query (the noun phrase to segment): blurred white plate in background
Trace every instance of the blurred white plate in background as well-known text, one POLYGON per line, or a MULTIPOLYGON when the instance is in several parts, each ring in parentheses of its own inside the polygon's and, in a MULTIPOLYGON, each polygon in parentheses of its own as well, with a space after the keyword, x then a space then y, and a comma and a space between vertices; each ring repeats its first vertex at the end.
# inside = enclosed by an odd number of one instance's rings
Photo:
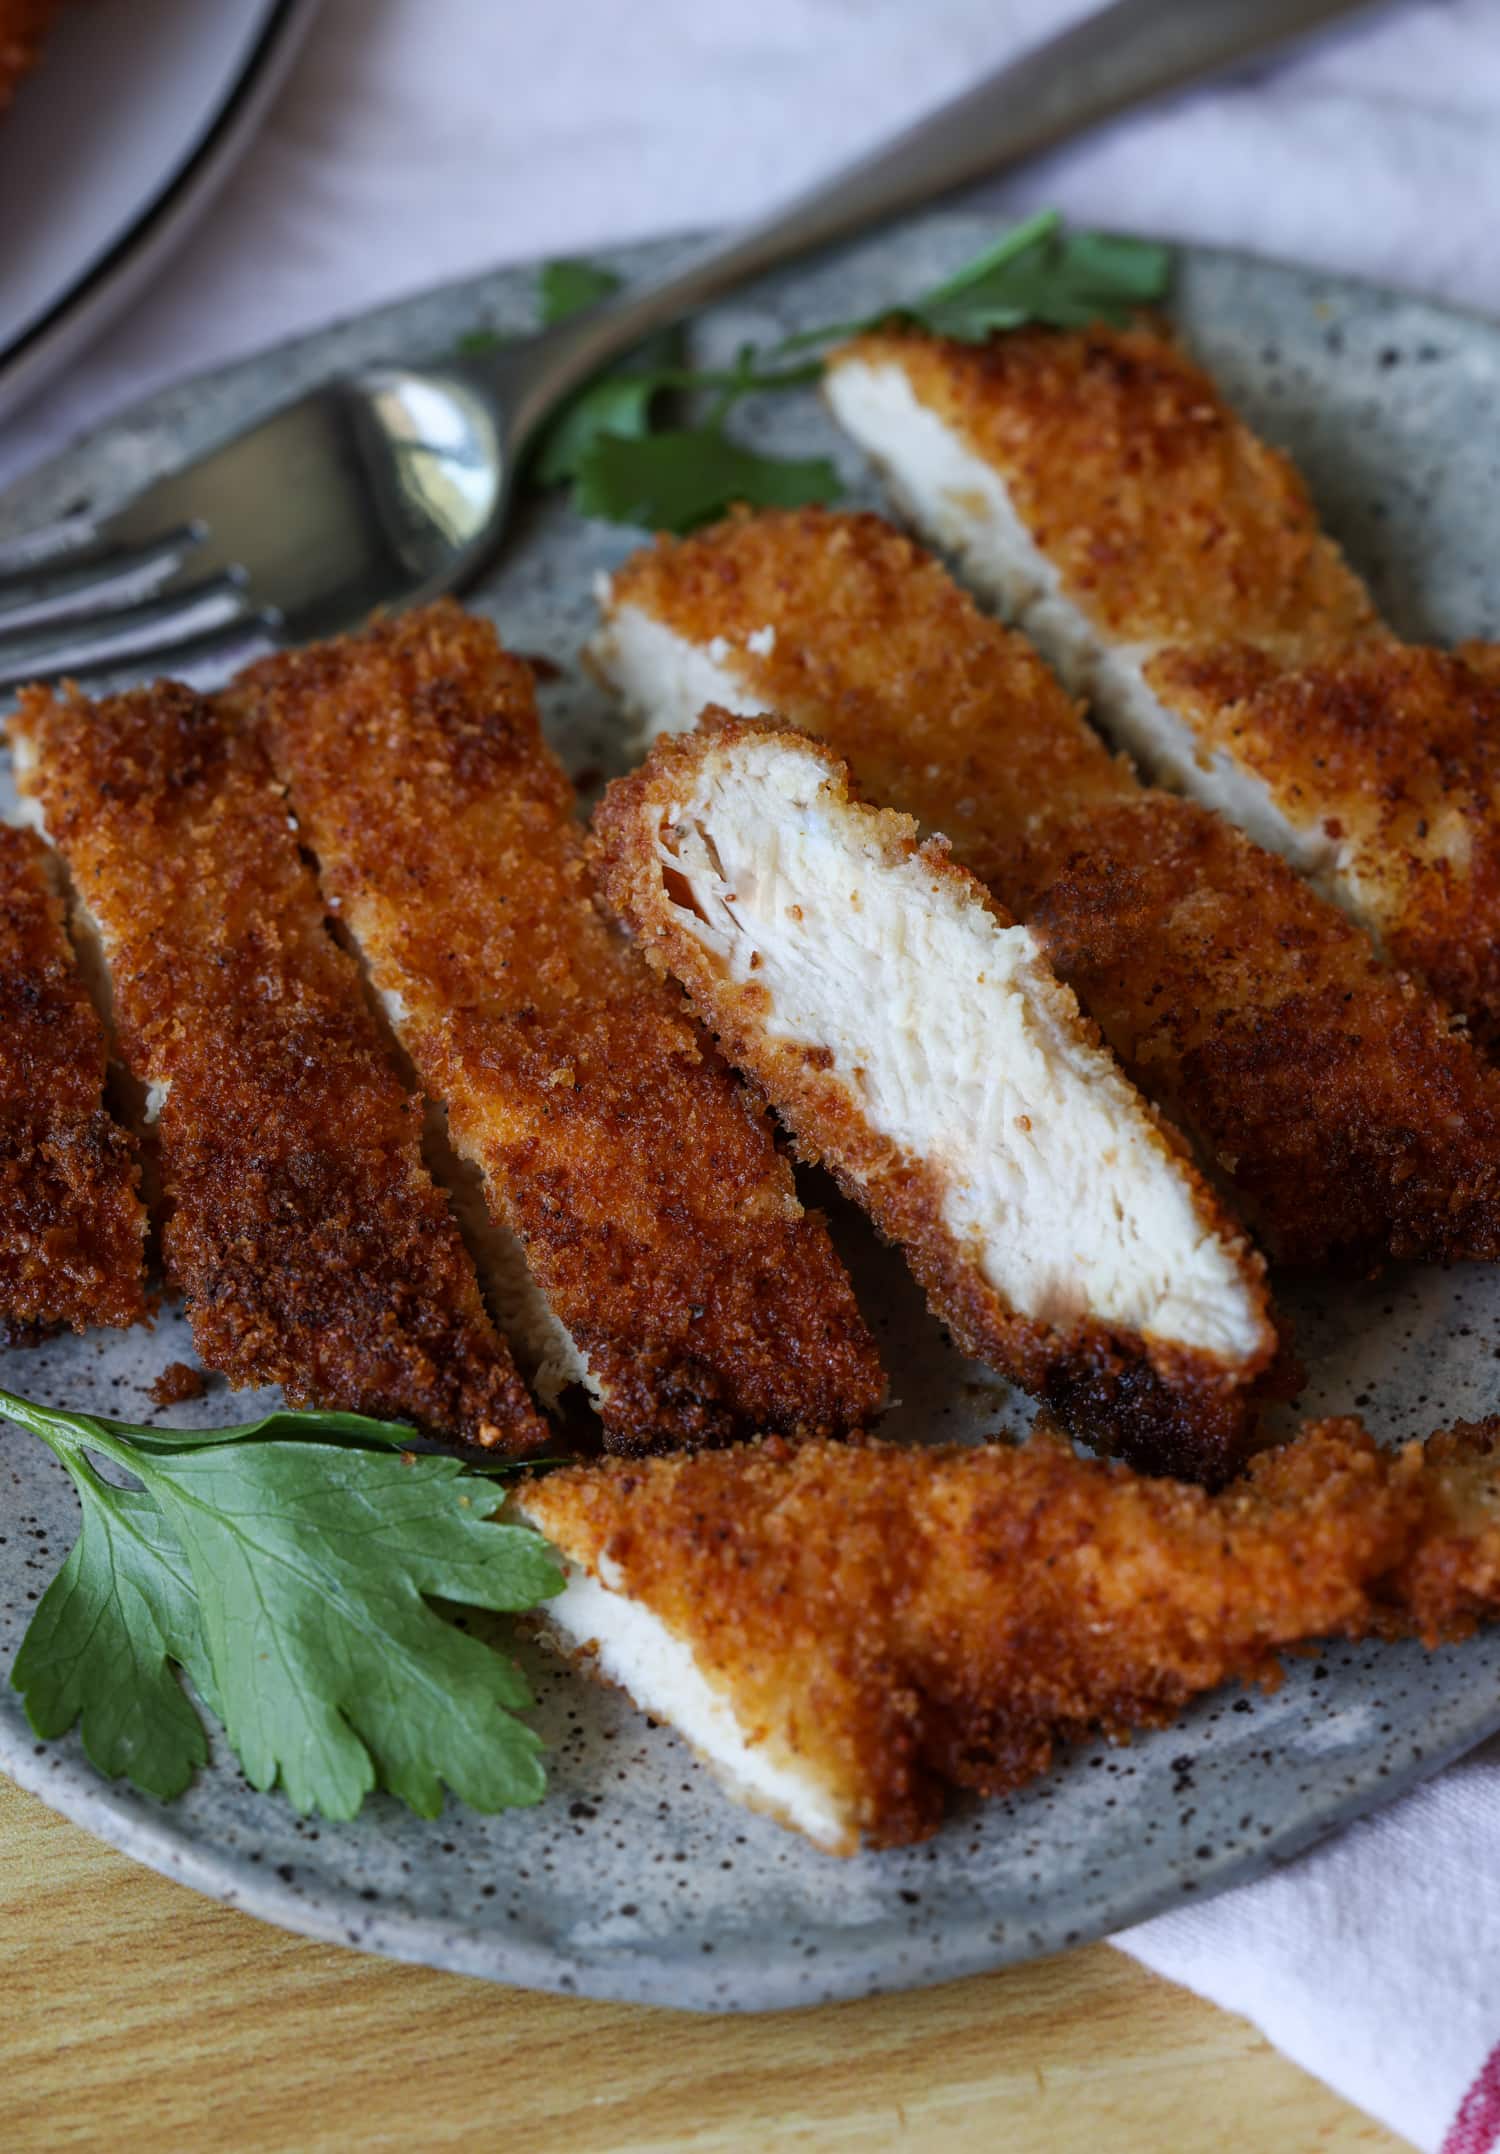
POLYGON ((317 0, 78 0, 58 19, 37 72, 27 77, 0 123, 0 411, 39 387, 139 291, 187 232, 250 139, 312 19, 317 0))

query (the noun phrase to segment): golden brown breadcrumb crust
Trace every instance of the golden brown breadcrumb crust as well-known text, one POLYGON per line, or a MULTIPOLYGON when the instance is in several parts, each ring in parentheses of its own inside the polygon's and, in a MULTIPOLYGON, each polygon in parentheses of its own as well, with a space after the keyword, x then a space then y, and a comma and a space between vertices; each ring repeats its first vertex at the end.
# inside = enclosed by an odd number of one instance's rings
MULTIPOLYGON (((848 767, 806 736, 709 710, 695 735, 659 740, 642 769, 610 785, 594 817, 601 888, 607 900, 640 937, 651 961, 677 976, 731 1058, 759 1084, 789 1127, 803 1156, 826 1166, 887 1237, 901 1245, 935 1309, 967 1353, 987 1360, 1059 1412, 1069 1425, 1149 1470, 1219 1479, 1239 1461, 1254 1418, 1255 1381, 1277 1354, 1260 1262, 1191 1165, 1177 1133, 1156 1122, 1157 1139, 1188 1185, 1203 1230, 1238 1252, 1245 1285, 1258 1300, 1263 1324, 1260 1347, 1238 1363, 1087 1320, 1064 1331, 1027 1318, 1007 1305, 945 1222, 945 1184, 936 1165, 901 1152, 865 1118, 844 1072, 828 1066, 827 1052, 781 1037, 767 1025, 767 992, 757 980, 736 981, 684 922, 684 913, 664 882, 657 841, 675 806, 694 789, 697 769, 768 733, 816 763, 820 780, 835 803, 860 810, 862 835, 878 843, 891 867, 918 856, 931 876, 984 903, 1002 927, 1011 922, 937 840, 919 846, 911 817, 862 808, 850 792, 848 767)), ((1098 1039, 1080 1014, 1080 1036, 1098 1039)))
POLYGON ((143 1274, 146 1220, 133 1145, 106 1108, 107 1042, 69 946, 61 898, 53 887, 46 848, 32 831, 0 824, 0 1342, 17 1343, 56 1327, 129 1326, 148 1316, 143 1274))
POLYGON ((1437 650, 1388 644, 1359 648, 1313 667, 1287 672, 1255 647, 1167 651, 1146 667, 1149 684, 1211 746, 1223 749, 1267 782, 1287 816, 1299 825, 1318 820, 1339 860, 1333 874, 1347 904, 1397 961, 1422 974, 1491 1047, 1500 1039, 1500 679, 1437 650))
POLYGON ((521 1241, 530 1270, 600 1386, 607 1441, 617 1449, 724 1439, 762 1429, 839 1431, 870 1417, 883 1399, 884 1377, 821 1216, 803 1210, 765 1114, 733 1079, 675 991, 659 981, 595 909, 571 785, 540 737, 530 668, 502 651, 490 626, 449 603, 253 670, 239 692, 257 707, 329 893, 359 942, 378 989, 402 998, 401 1035, 430 1093, 446 1103, 458 1146, 483 1165, 491 1205, 521 1241))
POLYGON ((280 1383, 291 1400, 400 1416, 509 1450, 538 1449, 547 1433, 480 1301, 475 1275, 445 1199, 422 1164, 420 1101, 407 1092, 387 1058, 355 965, 329 938, 315 883, 289 828, 283 796, 260 750, 219 702, 167 683, 97 702, 30 689, 10 725, 30 752, 21 785, 36 798, 103 938, 122 1058, 142 1084, 167 1088, 155 1132, 167 1214, 161 1242, 168 1281, 182 1290, 200 1358, 236 1385, 280 1383))
POLYGON ((1336 1254, 1350 1261, 1493 1259, 1500 1255, 1500 1078, 1419 981, 1381 965, 1365 937, 1283 863, 1252 845, 1211 811, 1156 791, 1056 831, 1049 855, 1032 854, 1030 887, 1017 882, 1017 907, 1134 1077, 1197 1137, 1206 1159, 1235 1186, 1251 1224, 1280 1261, 1303 1265, 1336 1254))
POLYGON ((914 815, 927 831, 946 834, 959 861, 1009 904, 1004 885, 1026 840, 1064 816, 1140 795, 1130 764, 1107 749, 1030 644, 982 613, 932 556, 876 514, 810 509, 738 514, 681 540, 662 537, 612 572, 607 613, 633 606, 719 660, 764 707, 829 743, 849 764, 865 796, 914 815))
POLYGON ((811 510, 742 516, 681 541, 661 539, 613 573, 610 612, 633 605, 700 649, 719 640, 722 663, 751 694, 844 756, 867 797, 911 812, 1035 932, 1134 1080, 1194 1138, 1203 1159, 1232 1185, 1253 1227, 1280 1260, 1310 1263, 1337 1251, 1358 1261, 1500 1257, 1500 1081, 1424 989, 1378 962, 1363 934, 1288 867, 1201 806, 1138 784, 1124 759, 1111 757, 1027 642, 982 613, 934 558, 878 517, 811 510))
POLYGON ((1153 643, 1253 642, 1301 663, 1381 630, 1368 594, 1321 529, 1304 484, 1287 458, 1255 438, 1201 369, 1160 325, 1144 321, 1124 330, 1100 326, 1069 332, 1022 328, 976 345, 933 338, 914 328, 864 336, 834 353, 830 363, 895 364, 905 372, 916 396, 1002 476, 1022 522, 1062 576, 1063 588, 1112 638, 1153 643))
POLYGON ((41 57, 45 36, 62 7, 64 0, 0 0, 0 116, 4 113, 21 81, 36 65, 41 57))
POLYGON ((1500 682, 1500 643, 1475 638, 1456 645, 1454 655, 1472 671, 1488 682, 1500 682))
POLYGON ((1429 1645, 1468 1635, 1478 1622, 1500 1614, 1500 1416, 1458 1425, 1420 1445, 1408 1445, 1392 1474, 1415 1489, 1421 1502, 1420 1521, 1402 1561, 1382 1588, 1394 1629, 1415 1631, 1429 1645))
POLYGON ((1053 1439, 964 1450, 764 1443, 692 1459, 568 1468, 524 1488, 526 1514, 572 1561, 647 1608, 690 1645, 701 1671, 773 1757, 794 1758, 834 1796, 853 1844, 902 1845, 936 1829, 950 1785, 1001 1794, 1047 1768, 1059 1744, 1169 1721, 1187 1700, 1230 1679, 1275 1684, 1278 1649, 1332 1632, 1356 1635, 1394 1620, 1373 1596, 1413 1548, 1423 1511, 1419 1480, 1381 1455, 1355 1422, 1329 1422, 1254 1462, 1246 1479, 1217 1495, 1079 1457, 1053 1439))
POLYGON ((1304 847, 1328 841, 1324 885, 1397 961, 1418 971, 1491 1042, 1500 1032, 1500 751, 1493 745, 1500 689, 1448 654, 1397 646, 1318 521, 1305 489, 1287 460, 1257 441, 1202 371, 1164 331, 1142 323, 1126 331, 1020 332, 977 347, 904 333, 858 341, 843 357, 900 365, 917 396, 999 475, 1022 522, 1102 641, 1143 648, 1146 686, 1202 746, 1260 782, 1304 847))
POLYGON ((180 1360, 173 1360, 156 1377, 149 1388, 149 1395, 154 1405, 160 1409, 200 1399, 205 1392, 207 1381, 203 1372, 180 1360))

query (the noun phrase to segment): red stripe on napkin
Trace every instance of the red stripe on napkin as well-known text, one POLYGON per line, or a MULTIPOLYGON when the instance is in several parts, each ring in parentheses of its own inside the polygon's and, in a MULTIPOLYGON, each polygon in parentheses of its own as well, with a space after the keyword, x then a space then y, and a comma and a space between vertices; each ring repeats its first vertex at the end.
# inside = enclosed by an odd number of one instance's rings
POLYGON ((1500 2140, 1500 2044, 1491 2052, 1466 2094, 1442 2143, 1440 2154, 1490 2154, 1500 2140))

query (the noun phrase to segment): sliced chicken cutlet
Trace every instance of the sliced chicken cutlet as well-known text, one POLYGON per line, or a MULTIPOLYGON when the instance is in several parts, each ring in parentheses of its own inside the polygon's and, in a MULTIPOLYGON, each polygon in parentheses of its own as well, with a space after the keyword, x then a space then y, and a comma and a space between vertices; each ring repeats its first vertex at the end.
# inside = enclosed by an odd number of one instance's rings
POLYGON ((659 541, 614 573, 590 658, 651 737, 690 728, 706 702, 746 714, 774 710, 848 759, 858 787, 878 804, 910 811, 1031 930, 1135 1080, 1193 1139, 1273 1255, 1287 1261, 1500 1256, 1500 1079, 1424 989, 1378 962, 1364 934, 1279 860, 1199 804, 1139 784, 1125 759, 1111 755, 1028 643, 981 612, 935 560, 877 517, 809 510, 740 517, 682 541, 659 541))
POLYGON ((1262 778, 1307 840, 1301 864, 1401 964, 1420 974, 1445 1001, 1468 1016, 1474 1033, 1492 1050, 1500 1041, 1500 683, 1458 655, 1386 642, 1362 646, 1320 664, 1288 670, 1255 646, 1164 650, 1148 668, 1152 687, 1191 722, 1199 739, 1262 778))
POLYGON ((860 338, 832 358, 827 393, 836 417, 888 473, 894 492, 922 529, 955 553, 976 589, 1030 635, 1147 774, 1219 810, 1311 878, 1394 956, 1492 1035, 1500 1020, 1500 751, 1494 746, 1495 695, 1456 658, 1394 645, 1367 594, 1319 526, 1307 492, 1287 460, 1251 435, 1204 372, 1161 330, 1143 325, 1127 330, 1025 331, 969 346, 905 331, 860 338))
POLYGON ((1259 442, 1230 411, 1207 376, 1159 329, 1019 330, 973 346, 903 331, 862 337, 831 355, 825 392, 835 417, 888 476, 895 497, 923 530, 957 557, 969 582, 1032 639, 1146 773, 1221 809, 1261 842, 1305 865, 1307 852, 1265 787, 1227 754, 1206 756, 1190 722, 1164 704, 1145 681, 1145 668, 1164 650, 1253 643, 1287 668, 1321 659, 1383 634, 1367 592, 1320 529, 1304 486, 1286 459, 1259 442))
POLYGON ((532 1348, 553 1388, 578 1375, 594 1394, 612 1448, 718 1440, 762 1430, 840 1431, 873 1415, 883 1399, 884 1377, 821 1216, 804 1210, 765 1113, 737 1084, 682 1002, 596 910, 571 785, 540 735, 530 668, 502 651, 489 625, 448 604, 255 669, 238 692, 258 713, 328 891, 430 1095, 446 1104, 453 1147, 480 1171, 493 1219, 521 1248, 532 1285, 532 1348))
POLYGON ((56 1328, 129 1327, 148 1316, 143 1274, 146 1219, 134 1146, 104 1104, 108 1053, 104 1032, 74 957, 48 850, 31 830, 0 825, 0 1344, 22 1344, 56 1328))
POLYGON ((595 817, 605 894, 659 965, 677 975, 733 1060, 761 1085, 808 1157, 821 1161, 907 1255, 932 1304, 966 1351, 984 1358, 1112 1447, 1150 1467, 1207 1476, 1227 1470, 1245 1436, 1255 1382, 1276 1352, 1260 1262, 1218 1207, 1175 1138, 1128 1083, 1025 927, 1015 926, 937 841, 919 845, 911 819, 858 803, 839 759, 805 735, 719 714, 696 735, 659 741, 643 770, 611 786, 595 817))
POLYGON ((126 1067, 144 1088, 166 1214, 161 1244, 168 1283, 182 1291, 200 1359, 238 1385, 279 1383, 292 1401, 401 1417, 509 1451, 537 1450, 547 1433, 486 1313, 450 1208, 422 1162, 422 1106, 391 1067, 356 966, 329 938, 316 885, 289 826, 283 794, 260 750, 221 702, 171 683, 98 702, 31 689, 9 723, 21 788, 63 853, 110 974, 115 1032, 126 1067))
POLYGON ((1389 1620, 1374 1604, 1376 1581, 1396 1570, 1412 1545, 1421 1500, 1354 1423, 1330 1423, 1255 1461, 1247 1479, 1218 1495, 1079 1457, 1052 1438, 973 1449, 759 1444, 700 1458, 569 1468, 523 1487, 514 1508, 560 1550, 568 1582, 545 1613, 557 1639, 689 1741, 736 1796, 838 1853, 917 1840, 936 1829, 952 1786, 1002 1794, 1047 1768, 1058 1744, 1166 1722, 1190 1699, 1230 1679, 1275 1683, 1278 1649, 1327 1634, 1358 1635, 1389 1620))

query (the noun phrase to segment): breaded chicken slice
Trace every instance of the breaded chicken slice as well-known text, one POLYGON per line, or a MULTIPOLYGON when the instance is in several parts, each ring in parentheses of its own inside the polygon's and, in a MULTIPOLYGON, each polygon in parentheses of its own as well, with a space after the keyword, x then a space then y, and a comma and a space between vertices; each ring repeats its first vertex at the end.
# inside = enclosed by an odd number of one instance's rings
POLYGON ((1396 1472, 1413 1482, 1421 1499, 1421 1518, 1404 1559, 1387 1583, 1384 1596, 1396 1613, 1395 1628, 1413 1630, 1430 1645, 1468 1635, 1477 1623, 1500 1612, 1500 1416, 1473 1423, 1459 1423, 1420 1446, 1409 1445, 1396 1472))
POLYGON ((832 358, 827 393, 836 417, 888 472, 893 490, 923 530, 956 553, 970 582, 1040 646, 1147 774, 1221 811, 1315 882, 1400 963, 1420 970, 1437 992, 1493 1036, 1500 1021, 1500 753, 1493 744, 1496 696, 1451 656, 1395 646, 1363 588, 1319 526, 1305 488, 1287 460, 1255 439, 1204 373, 1164 331, 1142 325, 1129 330, 1029 331, 970 346, 903 331, 859 339, 832 358))
POLYGON ((21 81, 40 61, 46 35, 62 8, 63 0, 0 0, 0 116, 10 103, 21 81))
POLYGON ((58 1327, 129 1327, 148 1316, 143 1276, 146 1217, 139 1193, 139 1170, 132 1143, 105 1106, 108 1045, 72 951, 48 850, 31 830, 0 824, 0 1344, 19 1344, 58 1327))
POLYGON ((1289 671, 1254 646, 1165 650, 1147 670, 1154 689, 1190 721, 1199 739, 1263 780, 1299 836, 1304 869, 1348 910, 1392 958, 1422 975, 1490 1047, 1500 1041, 1500 682, 1452 653, 1388 643, 1366 645, 1317 665, 1289 671))
POLYGON ((1034 837, 1051 849, 1054 826, 1143 795, 1128 761, 1111 753, 1027 641, 984 615, 934 558, 877 515, 809 509, 740 514, 682 540, 662 539, 631 557, 600 589, 602 625, 587 647, 590 666, 620 695, 646 740, 690 730, 709 703, 746 716, 772 712, 828 742, 850 764, 862 792, 949 837, 956 857, 1009 904, 1006 888, 1034 837))
POLYGON ((932 557, 877 517, 810 509, 747 516, 641 551, 612 576, 590 658, 650 738, 691 728, 705 702, 746 714, 774 710, 845 757, 866 797, 912 813, 1031 930, 1138 1084, 1190 1135, 1272 1253, 1283 1260, 1500 1257, 1500 1079, 1424 990, 1377 961, 1366 937, 1285 865, 1201 805, 1139 784, 1125 759, 1111 755, 1028 643, 983 613, 932 557))
POLYGON ((820 1215, 804 1211, 763 1109, 735 1081, 682 1002, 596 910, 571 784, 540 736, 530 667, 502 651, 490 626, 450 603, 254 669, 237 692, 257 713, 328 892, 430 1096, 445 1103, 453 1147, 481 1173, 492 1217, 520 1246, 533 1285, 531 1346, 551 1389, 579 1375, 596 1398, 612 1448, 713 1441, 760 1430, 839 1431, 868 1419, 883 1402, 883 1373, 820 1215))
POLYGON ((451 1210, 422 1162, 422 1107, 391 1066, 355 964, 330 939, 314 878, 300 856, 281 790, 259 746, 218 702, 166 683, 100 701, 30 689, 9 722, 19 785, 64 855, 110 976, 115 1034, 127 1069, 144 1088, 166 1214, 161 1240, 167 1281, 182 1292, 200 1359, 236 1386, 279 1383, 291 1401, 399 1417, 511 1452, 540 1449, 547 1432, 487 1314, 451 1210))
POLYGON ((1207 375, 1158 327, 1023 330, 969 345, 902 330, 861 337, 830 356, 825 389, 833 414, 887 475, 894 495, 923 531, 955 554, 973 587, 1033 640, 1147 774, 1222 810, 1260 842, 1306 866, 1306 851, 1263 783, 1226 752, 1209 753, 1187 718, 1169 708, 1145 682, 1147 665, 1163 650, 1252 643, 1287 668, 1311 663, 1383 634, 1367 592, 1320 529, 1306 489, 1287 459, 1258 441, 1228 407, 1207 375))
POLYGON ((1025 927, 1016 926, 938 841, 919 846, 911 819, 858 803, 839 759, 805 735, 719 714, 696 735, 660 740, 642 770, 610 787, 595 817, 604 893, 659 965, 677 975, 733 1060, 760 1084, 808 1157, 823 1162, 908 1257, 934 1308, 964 1346, 1142 1465, 1209 1477, 1235 1463, 1256 1381, 1276 1352, 1261 1263, 1217 1205, 1176 1139, 1128 1083, 1025 927))
POLYGON ((936 1829, 952 1786, 1003 1794, 1047 1768, 1060 1744, 1167 1722, 1190 1699, 1230 1679, 1275 1684, 1278 1649, 1331 1633, 1358 1635, 1389 1619, 1372 1605, 1374 1582, 1396 1569, 1412 1544, 1421 1499, 1354 1423, 1331 1422, 1256 1460, 1247 1478, 1218 1495, 1076 1456, 1053 1438, 969 1450, 763 1443, 696 1458, 569 1468, 525 1485, 513 1508, 559 1548, 568 1581, 545 1615, 558 1640, 688 1740, 736 1796, 835 1852, 908 1843, 936 1829))

